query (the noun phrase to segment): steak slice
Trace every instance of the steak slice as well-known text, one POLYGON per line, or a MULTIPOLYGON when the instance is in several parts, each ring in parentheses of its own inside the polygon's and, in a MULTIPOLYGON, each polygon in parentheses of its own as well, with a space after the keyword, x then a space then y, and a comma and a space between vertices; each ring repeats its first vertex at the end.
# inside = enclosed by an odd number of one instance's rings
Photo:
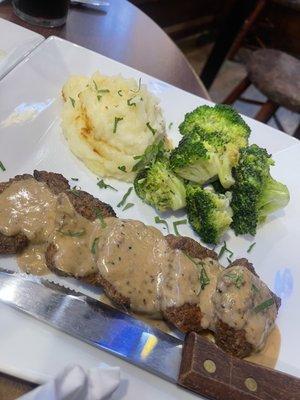
MULTIPOLYGON (((65 192, 68 197, 71 203, 77 212, 79 214, 88 220, 93 221, 97 219, 97 210, 100 211, 103 217, 117 217, 112 207, 106 203, 101 201, 90 194, 84 191, 78 190, 68 190, 65 192)), ((51 271, 58 275, 63 276, 71 276, 57 267, 54 260, 55 258, 56 248, 54 244, 50 243, 47 249, 45 254, 47 266, 51 271)), ((99 277, 98 274, 92 274, 90 277, 80 278, 91 284, 97 286, 103 286, 99 284, 99 280, 104 281, 104 279, 99 277)), ((110 294, 115 292, 109 287, 111 286, 108 281, 106 285, 110 294)), ((116 293, 115 294, 116 297, 121 298, 116 293)), ((122 299, 122 303, 125 303, 124 299, 122 299)))
MULTIPOLYGON (((179 307, 169 307, 163 314, 164 319, 183 332, 189 332, 193 331, 198 332, 202 330, 201 325, 201 320, 202 316, 200 308, 194 304, 185 304, 179 307)), ((124 296, 116 290, 114 286, 109 281, 105 279, 98 273, 94 273, 85 277, 77 278, 84 282, 96 286, 102 287, 106 295, 118 306, 130 308, 130 298, 124 296)), ((167 240, 173 249, 181 249, 184 247, 185 251, 192 257, 203 258, 207 258, 208 256, 215 257, 214 253, 210 251, 206 252, 204 248, 198 243, 192 239, 187 237, 181 237, 179 241, 174 235, 167 235, 167 240)), ((61 275, 67 275, 62 271, 56 267, 54 262, 56 249, 54 245, 50 244, 46 252, 46 260, 48 268, 55 273, 61 275)), ((85 202, 90 198, 88 197, 82 199, 83 208, 77 203, 77 211, 79 211, 82 216, 90 216, 89 211, 91 211, 89 205, 94 208, 94 202, 88 203, 85 202)), ((76 202, 80 202, 81 197, 76 195, 76 202)), ((107 208, 105 204, 103 211, 103 214, 107 208)), ((105 216, 115 216, 110 213, 111 214, 105 216)), ((88 218, 92 220, 95 218, 88 218)))
MULTIPOLYGON (((29 240, 24 234, 20 233, 16 235, 12 236, 8 236, 0 232, 0 254, 15 254, 23 250, 29 244, 29 240)), ((1 182, 0 185, 0 194, 7 188, 15 181, 25 180, 34 177, 29 174, 24 174, 22 175, 18 175, 11 179, 7 182, 1 182)))
MULTIPOLYGON (((46 183, 50 190, 55 194, 57 194, 69 188, 68 181, 60 174, 49 172, 43 171, 39 171, 35 170, 33 175, 28 174, 18 175, 11 179, 7 182, 0 182, 0 194, 13 183, 13 182, 33 178, 38 181, 46 183)), ((8 236, 0 233, 0 254, 15 254, 22 251, 26 247, 28 246, 29 242, 28 238, 24 234, 20 233, 14 236, 8 236)))
MULTIPOLYGON (((252 263, 250 263, 246 258, 242 258, 236 260, 227 266, 227 268, 238 265, 242 266, 246 268, 256 276, 259 278, 259 276, 256 271, 252 263)), ((272 297, 276 305, 277 309, 278 311, 281 305, 281 298, 275 294, 275 293, 270 290, 272 297)))
MULTIPOLYGON (((192 332, 190 331, 198 332, 202 331, 201 322, 202 317, 201 310, 198 305, 185 304, 182 306, 168 308, 164 313, 164 318, 182 332, 192 332)), ((218 258, 217 254, 213 251, 204 247, 198 242, 190 237, 180 236, 170 234, 165 237, 171 248, 181 250, 191 257, 201 259, 211 258, 217 260, 218 258)))
MULTIPOLYGON (((237 357, 242 358, 249 356, 254 350, 253 346, 247 341, 245 331, 236 329, 223 322, 222 320, 218 319, 216 323, 215 338, 216 344, 220 347, 225 351, 237 357)), ((248 269, 252 273, 259 278, 259 276, 256 272, 253 264, 243 257, 242 259, 238 259, 233 262, 226 267, 229 268, 236 266, 241 266, 248 269)), ((277 295, 270 291, 275 303, 278 311, 281 303, 281 299, 277 295)))

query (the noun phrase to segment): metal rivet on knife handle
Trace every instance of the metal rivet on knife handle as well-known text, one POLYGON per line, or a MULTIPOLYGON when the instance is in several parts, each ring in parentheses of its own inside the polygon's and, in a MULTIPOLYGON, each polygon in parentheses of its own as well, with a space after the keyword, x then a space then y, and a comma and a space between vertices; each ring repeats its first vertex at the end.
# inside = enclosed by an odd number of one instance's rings
POLYGON ((190 333, 186 335, 182 356, 182 360, 178 379, 178 383, 185 388, 192 390, 205 398, 214 400, 300 400, 300 379, 279 371, 274 370, 260 365, 251 363, 228 354, 206 339, 195 333, 190 333), (216 367, 215 373, 209 373, 205 367, 206 365, 210 371, 210 363, 212 359, 216 367))
POLYGON ((258 387, 257 383, 254 378, 249 377, 245 379, 244 383, 247 389, 252 392, 256 392, 258 387))
POLYGON ((215 373, 216 369, 216 363, 215 365, 214 361, 208 359, 206 360, 205 360, 203 364, 204 368, 207 372, 211 374, 215 373))

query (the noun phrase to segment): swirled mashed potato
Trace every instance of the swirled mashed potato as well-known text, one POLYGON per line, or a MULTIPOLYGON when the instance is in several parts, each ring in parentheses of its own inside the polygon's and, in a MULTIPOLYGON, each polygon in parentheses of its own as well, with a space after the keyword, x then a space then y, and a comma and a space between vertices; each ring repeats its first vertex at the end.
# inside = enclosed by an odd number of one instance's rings
POLYGON ((132 167, 138 162, 138 156, 142 155, 147 147, 157 140, 165 136, 165 124, 157 98, 148 91, 147 87, 134 79, 126 79, 121 76, 105 76, 97 72, 91 78, 80 76, 71 76, 62 88, 62 94, 64 101, 62 116, 62 129, 72 152, 85 163, 87 167, 99 176, 115 178, 126 181, 132 181, 135 175, 132 171, 132 167))

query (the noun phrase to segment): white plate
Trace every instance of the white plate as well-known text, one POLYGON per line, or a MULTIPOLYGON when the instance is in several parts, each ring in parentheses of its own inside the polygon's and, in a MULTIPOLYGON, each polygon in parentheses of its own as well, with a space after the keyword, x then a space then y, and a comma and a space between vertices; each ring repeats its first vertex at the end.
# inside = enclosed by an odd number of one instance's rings
POLYGON ((5 75, 19 62, 31 51, 40 43, 44 40, 43 36, 4 19, 0 18, 0 79, 5 75))
MULTIPOLYGON (((123 212, 115 206, 128 188, 127 184, 114 181, 109 182, 119 189, 118 193, 108 190, 100 190, 96 185, 97 179, 69 151, 60 129, 60 113, 61 107, 60 90, 69 75, 74 73, 91 74, 98 69, 109 75, 121 73, 125 77, 141 78, 160 99, 167 123, 174 122, 170 135, 176 143, 179 137, 176 127, 187 112, 199 105, 209 102, 93 52, 60 39, 53 37, 46 40, 0 82, 0 159, 8 170, 1 174, 1 181, 20 173, 31 172, 34 168, 60 172, 68 178, 77 177, 82 188, 112 205, 121 217, 139 219, 153 226, 156 213, 132 194, 129 200, 135 203, 135 207, 123 212), (23 86, 24 80, 29 85, 23 86)), ((281 350, 276 368, 300 376, 300 350, 297 344, 300 333, 298 310, 300 302, 300 275, 298 250, 300 233, 299 221, 300 217, 300 184, 297 175, 300 168, 300 145, 297 140, 267 126, 245 117, 252 130, 251 141, 267 148, 277 162, 272 174, 287 184, 291 192, 291 202, 285 210, 277 213, 259 231, 255 240, 257 244, 249 255, 263 279, 284 299, 278 321, 282 336, 281 350)), ((85 366, 94 365, 102 361, 112 365, 120 365, 127 387, 122 387, 115 398, 175 398, 188 399, 196 397, 162 380, 46 326, 22 314, 1 305, 0 319, 1 323, 0 338, 0 370, 40 382, 52 375, 62 366, 69 362, 79 362, 85 366)), ((243 237, 237 238, 230 232, 227 236, 229 246, 234 252, 236 257, 246 256, 250 241, 243 237)), ((0 261, 2 267, 16 268, 14 258, 2 257, 0 261)), ((181 226, 180 233, 196 237, 188 226, 181 226)), ((68 282, 92 294, 92 292, 74 280, 68 278, 68 282)), ((169 224, 172 229, 172 221, 183 217, 183 212, 169 218, 169 224)))

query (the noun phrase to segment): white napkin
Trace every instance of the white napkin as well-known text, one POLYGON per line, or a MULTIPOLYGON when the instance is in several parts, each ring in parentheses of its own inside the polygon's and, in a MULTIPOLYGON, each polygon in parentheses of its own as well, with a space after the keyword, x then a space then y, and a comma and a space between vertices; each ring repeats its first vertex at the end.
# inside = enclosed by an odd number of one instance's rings
POLYGON ((120 372, 118 367, 100 367, 92 368, 86 371, 81 367, 77 365, 71 365, 62 370, 55 378, 43 385, 26 394, 19 398, 19 400, 97 400, 108 399, 110 395, 114 392, 119 385, 120 381, 120 372))

